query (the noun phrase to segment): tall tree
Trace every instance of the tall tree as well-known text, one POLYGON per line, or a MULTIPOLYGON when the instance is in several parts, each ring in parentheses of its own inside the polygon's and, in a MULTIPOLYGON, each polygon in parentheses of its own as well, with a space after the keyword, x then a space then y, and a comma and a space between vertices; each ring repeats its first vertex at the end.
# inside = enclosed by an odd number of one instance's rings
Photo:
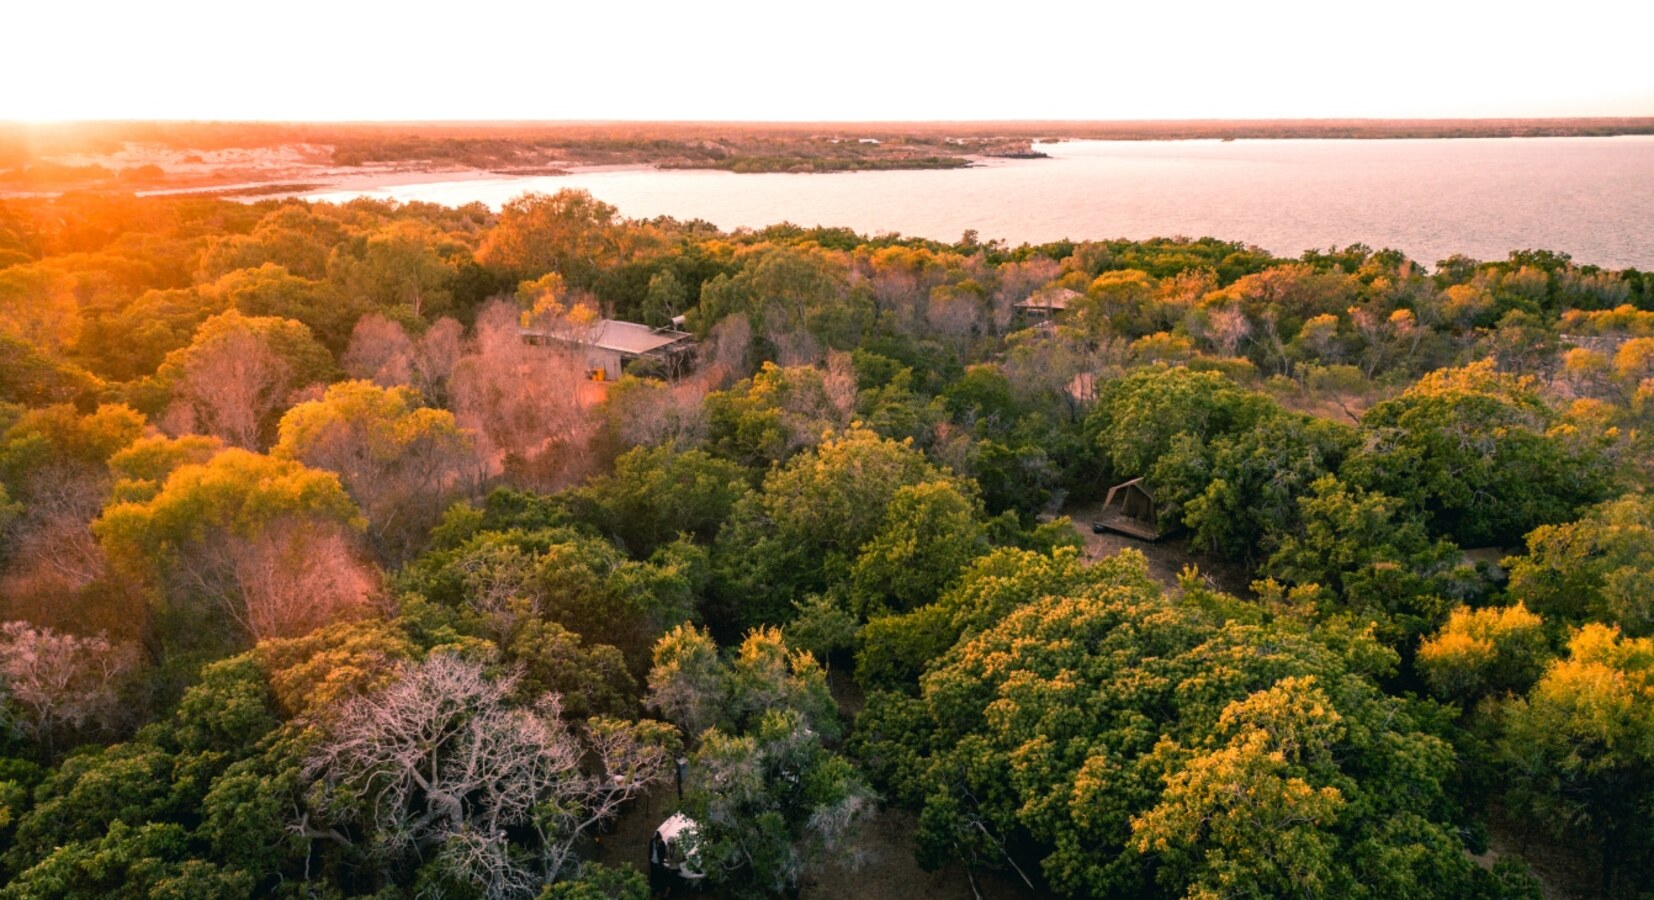
POLYGON ((338 473, 344 486, 368 519, 369 537, 383 558, 393 561, 405 559, 415 551, 455 497, 466 495, 475 481, 475 461, 470 436, 459 427, 452 413, 420 406, 411 388, 384 389, 360 380, 333 384, 321 399, 296 405, 283 416, 272 455, 338 473))
POLYGON ((159 492, 146 499, 112 503, 93 528, 118 571, 158 590, 163 612, 171 619, 168 638, 185 644, 238 633, 236 643, 268 637, 301 634, 336 617, 360 613, 375 582, 374 573, 357 559, 352 537, 361 526, 360 515, 334 474, 239 449, 228 449, 203 464, 182 465, 170 474, 159 492))

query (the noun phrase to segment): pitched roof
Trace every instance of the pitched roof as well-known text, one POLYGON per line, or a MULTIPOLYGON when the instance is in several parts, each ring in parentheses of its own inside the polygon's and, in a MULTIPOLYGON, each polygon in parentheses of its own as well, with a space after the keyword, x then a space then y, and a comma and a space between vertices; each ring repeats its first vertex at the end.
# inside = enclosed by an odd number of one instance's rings
POLYGON ((1077 291, 1067 288, 1052 288, 1048 286, 1036 292, 1027 299, 1013 305, 1018 308, 1034 309, 1065 310, 1070 302, 1083 296, 1077 291))
POLYGON ((641 354, 667 346, 688 337, 686 333, 670 329, 656 330, 642 324, 605 319, 598 324, 588 342, 599 348, 634 354, 641 354))
POLYGON ((653 329, 643 324, 605 319, 583 333, 563 334, 542 330, 524 329, 523 334, 592 346, 625 354, 640 355, 677 343, 691 337, 688 333, 670 329, 653 329))

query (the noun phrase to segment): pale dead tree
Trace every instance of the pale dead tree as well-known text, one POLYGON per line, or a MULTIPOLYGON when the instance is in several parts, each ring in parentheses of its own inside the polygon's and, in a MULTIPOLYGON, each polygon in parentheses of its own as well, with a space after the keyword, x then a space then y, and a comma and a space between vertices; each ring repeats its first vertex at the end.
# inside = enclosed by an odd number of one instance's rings
POLYGON ((91 472, 80 466, 50 465, 28 475, 23 495, 28 498, 23 514, 6 528, 0 528, 0 537, 10 545, 5 555, 12 558, 13 574, 23 580, 45 579, 72 591, 87 586, 107 570, 107 561, 88 524, 101 513, 110 482, 106 473, 91 472))
POLYGON ((1216 273, 1210 269, 1189 269, 1159 280, 1154 292, 1154 307, 1156 311, 1152 323, 1160 330, 1171 331, 1178 322, 1183 322, 1191 333, 1199 335, 1203 329, 1200 313, 1201 300, 1220 289, 1216 273))
POLYGON ((366 614, 378 583, 372 569, 358 561, 352 542, 337 526, 320 526, 314 523, 276 522, 253 537, 230 536, 222 544, 234 587, 234 596, 225 598, 226 610, 255 642, 270 638, 300 636, 331 622, 366 614))
POLYGON ((776 361, 782 366, 814 365, 823 358, 823 347, 813 333, 802 327, 785 327, 786 323, 782 320, 771 320, 766 317, 765 337, 773 348, 776 361))
POLYGON ((1279 316, 1275 307, 1268 307, 1259 314, 1259 327, 1251 333, 1251 344, 1259 350, 1260 355, 1264 360, 1273 361, 1277 374, 1286 375, 1291 361, 1288 354, 1286 342, 1282 337, 1279 326, 1279 316))
POLYGON ((1410 362, 1416 354, 1420 345, 1430 334, 1429 329, 1420 325, 1417 319, 1410 310, 1398 309, 1390 315, 1389 320, 1394 342, 1404 363, 1410 362))
POLYGON ((597 424, 591 409, 597 398, 588 392, 583 358, 577 347, 561 343, 550 346, 536 346, 523 343, 513 306, 496 303, 480 316, 471 352, 455 365, 450 387, 452 409, 461 425, 476 434, 479 455, 491 473, 503 473, 522 486, 549 491, 580 479, 590 465, 590 443, 597 424))
POLYGON ((550 694, 532 709, 511 704, 518 677, 488 678, 482 663, 439 652, 419 663, 405 664, 389 688, 344 702, 327 720, 328 736, 313 749, 302 771, 313 786, 292 829, 301 836, 360 847, 390 865, 414 857, 435 860, 449 878, 491 898, 531 897, 570 866, 578 842, 596 827, 617 817, 621 805, 664 778, 668 755, 643 726, 595 719, 580 733, 562 718, 559 699, 550 694))
POLYGON ((990 321, 997 334, 1005 332, 1014 322, 1015 304, 1029 298, 1037 289, 1055 281, 1061 275, 1061 265, 1056 261, 1046 257, 1037 256, 1025 261, 1004 263, 998 267, 996 280, 998 285, 991 298, 990 321))
POLYGON ((841 427, 847 425, 854 419, 858 394, 858 382, 855 375, 852 354, 845 352, 829 351, 827 362, 827 370, 822 380, 822 387, 827 400, 837 412, 841 427))
POLYGON ((15 709, 14 724, 27 735, 50 745, 56 738, 84 730, 110 730, 122 719, 124 711, 118 692, 122 679, 138 664, 138 654, 132 645, 114 645, 102 634, 88 637, 58 632, 50 628, 37 628, 23 621, 0 624, 0 702, 15 709))
POLYGON ((948 281, 949 270, 933 258, 909 255, 898 252, 887 256, 880 254, 868 263, 868 282, 882 322, 905 334, 916 335, 924 332, 925 312, 932 290, 948 281))
POLYGON ((1364 307, 1353 306, 1348 309, 1352 326, 1364 344, 1361 354, 1361 368, 1363 373, 1370 381, 1387 360, 1390 337, 1392 333, 1389 320, 1364 307))
POLYGON ((870 284, 877 309, 881 312, 891 312, 905 308, 911 310, 920 299, 928 293, 929 285, 922 287, 918 275, 909 269, 888 266, 876 266, 868 279, 870 284))
POLYGON ((1119 339, 1103 338, 1094 342, 1066 329, 1027 329, 1012 336, 1002 367, 1015 395, 1023 402, 1042 403, 1054 401, 1067 413, 1070 421, 1077 421, 1084 416, 1095 396, 1095 386, 1103 379, 1116 375, 1122 368, 1127 355, 1127 344, 1119 339))
POLYGON ((947 421, 942 421, 936 427, 931 446, 927 448, 926 455, 938 463, 958 472, 964 473, 973 471, 972 464, 976 441, 970 430, 947 421))
POLYGON ((783 368, 775 373, 773 403, 779 409, 787 454, 819 444, 828 430, 841 431, 854 421, 855 405, 853 371, 845 359, 836 371, 810 366, 783 368))
POLYGON ((1208 316, 1207 337, 1222 356, 1232 357, 1237 354, 1240 344, 1251 332, 1251 325, 1245 314, 1237 305, 1226 305, 1211 310, 1208 316))
POLYGON ((455 366, 464 353, 464 327, 452 318, 441 318, 415 340, 408 335, 401 324, 377 314, 371 314, 359 320, 341 362, 344 369, 352 378, 371 381, 381 387, 412 386, 430 403, 440 405, 447 397, 447 384, 455 366))
POLYGON ((658 446, 671 441, 682 449, 698 446, 706 439, 707 423, 703 401, 712 380, 702 372, 676 382, 635 385, 625 392, 611 391, 606 398, 608 426, 618 447, 658 446))
POLYGON ((372 381, 377 385, 388 388, 411 383, 415 350, 415 346, 401 324, 375 313, 359 318, 341 361, 343 368, 352 378, 372 381))
POLYGON ((981 332, 982 302, 973 292, 944 286, 932 291, 926 308, 927 330, 931 335, 946 338, 957 348, 963 349, 972 337, 981 332))
POLYGON ((175 434, 194 432, 218 436, 228 445, 257 450, 263 422, 286 400, 291 388, 292 368, 259 336, 243 331, 231 331, 192 354, 175 389, 175 399, 162 421, 175 434))
POLYGON ((416 342, 411 362, 411 383, 431 403, 440 404, 446 400, 448 383, 458 362, 464 354, 464 327, 452 318, 444 317, 432 325, 416 342))
POLYGON ((351 536, 340 524, 293 517, 275 519, 248 535, 222 532, 177 547, 168 572, 168 596, 198 598, 219 608, 253 643, 267 638, 303 635, 328 622, 362 616, 371 608, 378 585, 377 571, 363 561, 351 536))
POLYGON ((752 373, 752 330, 749 318, 744 315, 732 315, 720 320, 711 330, 701 350, 699 368, 710 389, 719 389, 752 373))

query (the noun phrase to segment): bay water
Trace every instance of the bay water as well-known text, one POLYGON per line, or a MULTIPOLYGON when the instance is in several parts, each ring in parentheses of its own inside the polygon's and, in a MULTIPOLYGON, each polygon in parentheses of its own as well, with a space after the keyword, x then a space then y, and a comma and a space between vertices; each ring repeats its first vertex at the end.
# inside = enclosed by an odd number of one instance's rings
POLYGON ((360 196, 459 204, 479 201, 494 207, 524 192, 582 188, 633 218, 705 219, 726 230, 780 223, 847 227, 866 234, 896 232, 953 242, 972 229, 985 241, 1027 242, 1168 236, 1210 236, 1253 244, 1282 256, 1356 243, 1397 249, 1427 266, 1456 253, 1491 261, 1519 248, 1569 252, 1577 262, 1613 268, 1654 268, 1654 136, 1613 137, 1378 140, 1081 141, 1037 145, 1050 159, 990 160, 966 169, 877 171, 822 174, 736 174, 718 171, 635 168, 585 171, 564 175, 433 181, 362 190, 321 190, 304 196, 338 202, 360 196))

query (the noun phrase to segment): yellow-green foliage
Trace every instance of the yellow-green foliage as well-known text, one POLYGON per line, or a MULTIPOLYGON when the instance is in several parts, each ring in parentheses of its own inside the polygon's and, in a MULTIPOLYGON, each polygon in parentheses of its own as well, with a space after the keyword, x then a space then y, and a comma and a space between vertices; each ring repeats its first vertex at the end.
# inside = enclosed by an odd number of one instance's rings
POLYGON ((1551 654, 1542 619, 1519 603, 1514 606, 1472 610, 1463 606, 1453 610, 1447 623, 1433 636, 1421 643, 1416 662, 1437 695, 1469 701, 1488 692, 1524 690, 1538 678, 1551 654))
POLYGON ((358 511, 344 491, 336 475, 308 468, 298 463, 233 448, 222 451, 205 463, 184 465, 172 472, 159 492, 145 502, 121 501, 109 506, 93 528, 110 559, 127 572, 155 575, 166 569, 180 553, 226 536, 253 537, 279 519, 327 522, 360 529, 362 522, 358 511))

